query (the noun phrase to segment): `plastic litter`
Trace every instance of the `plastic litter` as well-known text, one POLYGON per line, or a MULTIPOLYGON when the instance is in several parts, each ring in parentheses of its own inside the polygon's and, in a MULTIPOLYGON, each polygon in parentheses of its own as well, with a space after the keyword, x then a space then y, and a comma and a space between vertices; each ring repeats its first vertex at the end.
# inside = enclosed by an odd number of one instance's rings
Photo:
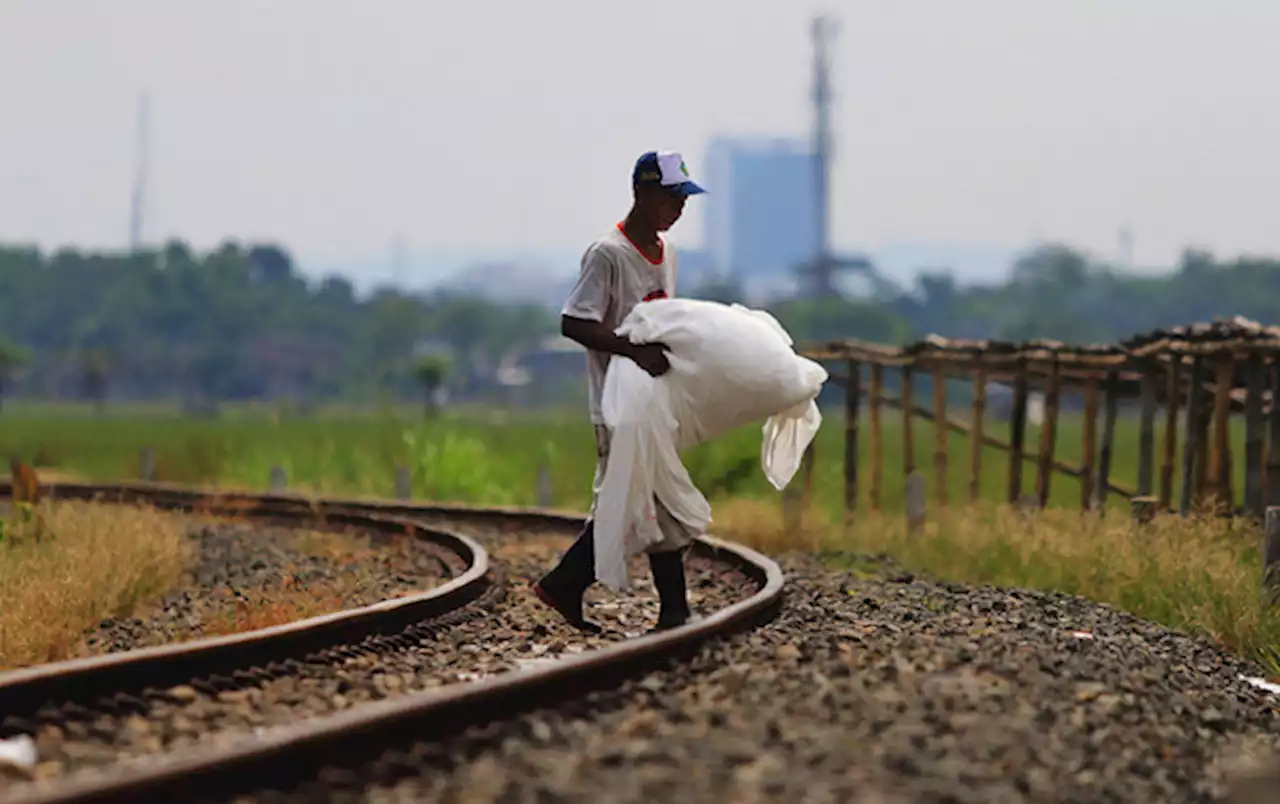
POLYGON ((1256 677, 1248 677, 1241 674, 1238 678, 1253 686, 1273 694, 1280 694, 1280 684, 1269 682, 1264 679, 1256 677))
POLYGON ((602 394, 602 414, 611 432, 610 454, 595 512, 596 578, 617 592, 629 587, 626 559, 662 541, 653 501, 656 496, 682 526, 702 534, 711 521, 710 507, 682 464, 679 452, 763 419, 761 458, 763 472, 776 490, 784 489, 799 469, 803 454, 819 430, 822 418, 815 399, 829 375, 819 364, 795 353, 791 337, 770 313, 738 305, 688 299, 661 299, 637 305, 615 332, 635 343, 666 343, 671 370, 657 379, 626 358, 610 360, 602 394))
POLYGON ((29 735, 23 734, 11 738, 0 740, 0 768, 24 776, 29 776, 37 764, 38 756, 36 744, 29 735))

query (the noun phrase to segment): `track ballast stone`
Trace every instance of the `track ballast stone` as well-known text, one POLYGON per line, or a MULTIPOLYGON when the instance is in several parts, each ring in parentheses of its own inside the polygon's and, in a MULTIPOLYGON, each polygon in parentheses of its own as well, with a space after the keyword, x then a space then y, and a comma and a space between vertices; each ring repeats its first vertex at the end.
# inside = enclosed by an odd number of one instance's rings
MULTIPOLYGON (((636 591, 613 599, 598 588, 589 594, 588 613, 608 629, 601 635, 585 635, 569 627, 532 597, 527 585, 551 567, 569 541, 562 531, 525 526, 524 530, 447 523, 481 542, 501 571, 505 582, 473 606, 431 622, 408 636, 374 641, 355 652, 343 647, 238 678, 200 679, 141 698, 135 711, 90 712, 69 721, 65 712, 52 707, 35 735, 40 758, 37 783, 49 783, 70 773, 107 771, 118 761, 148 757, 198 745, 229 745, 255 731, 341 711, 366 702, 476 680, 636 636, 651 627, 659 609, 643 563, 635 561, 636 591)), ((691 604, 698 613, 710 613, 752 594, 754 586, 748 578, 706 559, 690 558, 687 562, 691 604)))
POLYGON ((1067 595, 932 582, 890 569, 880 577, 826 570, 813 559, 787 559, 788 597, 780 618, 758 630, 705 646, 694 659, 572 704, 490 725, 449 741, 405 746, 350 772, 327 771, 292 791, 261 791, 236 801, 334 801, 537 802, 984 802, 1201 802, 1226 800, 1228 774, 1271 762, 1280 745, 1277 699, 1237 679, 1260 670, 1213 646, 1109 608, 1067 595))
POLYGON ((79 655, 110 653, 187 640, 274 623, 252 621, 272 614, 279 619, 296 613, 298 618, 371 604, 392 597, 428 589, 448 580, 452 573, 436 547, 408 537, 370 539, 356 535, 342 538, 300 530, 238 522, 193 520, 188 528, 192 560, 181 587, 134 616, 109 619, 85 636, 79 655))

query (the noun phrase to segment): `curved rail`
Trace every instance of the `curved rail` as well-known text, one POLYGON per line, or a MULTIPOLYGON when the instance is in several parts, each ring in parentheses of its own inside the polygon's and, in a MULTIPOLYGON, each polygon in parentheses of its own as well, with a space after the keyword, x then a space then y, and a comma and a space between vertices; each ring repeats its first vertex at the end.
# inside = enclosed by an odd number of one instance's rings
POLYGON ((261 522, 358 527, 370 533, 404 533, 428 541, 457 557, 464 569, 449 581, 426 591, 257 630, 33 666, 0 673, 0 723, 6 732, 25 731, 21 722, 48 702, 84 701, 174 685, 195 677, 209 677, 264 665, 372 636, 398 633, 407 626, 463 608, 481 596, 497 582, 485 549, 466 535, 423 526, 412 519, 344 508, 321 502, 302 507, 251 495, 211 495, 193 491, 147 493, 136 489, 123 494, 115 487, 80 484, 49 488, 51 498, 144 502, 166 509, 235 514, 261 522))
MULTIPOLYGON (((125 802, 143 800, 204 800, 268 786, 279 786, 309 778, 321 767, 356 765, 407 741, 445 737, 486 722, 577 698, 589 691, 609 687, 663 663, 686 656, 706 642, 755 625, 775 616, 782 602, 784 579, 780 567, 772 560, 744 546, 704 536, 692 548, 716 561, 735 567, 759 586, 753 595, 690 624, 558 660, 544 666, 513 671, 493 677, 366 704, 347 711, 247 736, 231 747, 194 747, 140 763, 123 763, 110 774, 64 779, 51 788, 23 787, 4 800, 25 804, 73 802, 125 802)), ((429 530, 413 524, 412 516, 435 515, 579 526, 584 518, 564 512, 515 508, 471 508, 453 505, 397 503, 354 499, 312 499, 297 495, 257 495, 245 493, 212 493, 163 484, 59 484, 49 486, 50 497, 142 502, 191 510, 267 510, 283 516, 355 517, 429 530)), ((158 657, 163 649, 149 649, 158 657)))

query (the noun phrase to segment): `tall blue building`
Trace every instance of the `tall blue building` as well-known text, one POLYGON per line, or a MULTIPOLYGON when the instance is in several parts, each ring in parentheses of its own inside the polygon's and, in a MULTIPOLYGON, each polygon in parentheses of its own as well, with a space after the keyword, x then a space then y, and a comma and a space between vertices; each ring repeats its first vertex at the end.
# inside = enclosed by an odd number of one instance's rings
POLYGON ((818 248, 819 228, 815 182, 815 160, 808 141, 790 139, 748 139, 721 137, 708 143, 703 169, 708 191, 704 208, 704 245, 715 273, 733 276, 748 287, 789 282, 797 265, 813 260, 818 248))

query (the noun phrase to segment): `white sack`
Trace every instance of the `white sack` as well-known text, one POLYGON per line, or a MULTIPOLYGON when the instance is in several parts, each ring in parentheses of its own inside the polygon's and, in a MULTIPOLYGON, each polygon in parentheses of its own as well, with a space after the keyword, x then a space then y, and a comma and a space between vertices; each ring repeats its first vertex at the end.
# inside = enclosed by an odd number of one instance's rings
POLYGON ((609 362, 602 395, 602 413, 611 433, 610 453, 595 511, 595 564, 597 580, 620 592, 628 587, 626 559, 661 541, 652 499, 656 496, 677 520, 699 534, 711 523, 710 505, 691 481, 678 453, 752 422, 763 420, 762 468, 773 486, 781 491, 793 477, 822 420, 815 400, 829 374, 818 364, 793 352, 791 337, 769 313, 740 306, 691 299, 660 299, 637 305, 615 332, 635 343, 666 343, 671 371, 655 379, 631 360, 616 357, 609 362))

